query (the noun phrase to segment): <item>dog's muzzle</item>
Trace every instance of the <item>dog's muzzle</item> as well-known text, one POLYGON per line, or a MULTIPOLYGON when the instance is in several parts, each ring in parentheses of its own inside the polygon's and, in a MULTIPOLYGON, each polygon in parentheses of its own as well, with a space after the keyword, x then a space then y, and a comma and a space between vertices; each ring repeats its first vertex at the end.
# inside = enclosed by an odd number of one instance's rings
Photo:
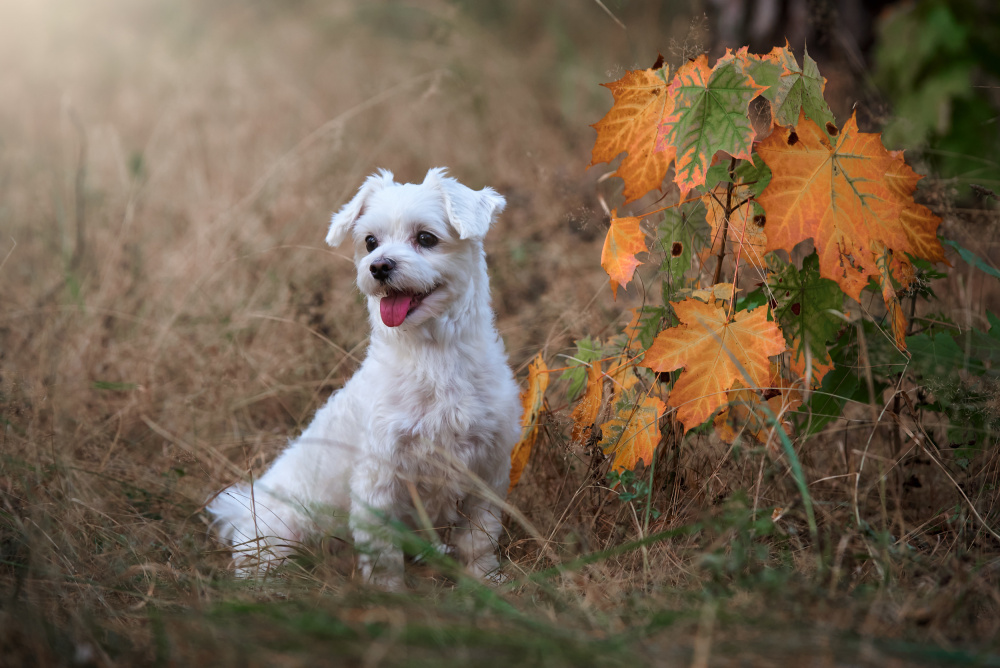
POLYGON ((387 258, 382 258, 372 262, 370 266, 370 272, 375 279, 381 283, 385 283, 389 278, 396 265, 394 260, 387 258))

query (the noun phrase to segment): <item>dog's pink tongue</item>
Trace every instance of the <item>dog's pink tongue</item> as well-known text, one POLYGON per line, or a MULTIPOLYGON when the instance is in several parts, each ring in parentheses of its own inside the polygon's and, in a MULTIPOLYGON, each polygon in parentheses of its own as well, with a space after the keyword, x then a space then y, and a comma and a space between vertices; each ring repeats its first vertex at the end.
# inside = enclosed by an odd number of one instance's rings
POLYGON ((396 327, 402 324, 406 317, 412 300, 412 295, 407 293, 394 293, 381 298, 380 303, 380 313, 383 323, 387 326, 392 327, 396 327))

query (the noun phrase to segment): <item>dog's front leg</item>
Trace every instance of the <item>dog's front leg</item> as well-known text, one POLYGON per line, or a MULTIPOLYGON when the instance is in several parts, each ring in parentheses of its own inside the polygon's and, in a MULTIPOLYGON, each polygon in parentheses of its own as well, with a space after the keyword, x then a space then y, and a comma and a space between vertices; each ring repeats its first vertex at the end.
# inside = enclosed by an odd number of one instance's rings
POLYGON ((392 509, 397 507, 396 498, 398 491, 394 480, 385 478, 386 465, 379 466, 377 462, 369 461, 358 466, 352 478, 352 493, 350 525, 357 550, 360 570, 364 580, 390 592, 404 589, 404 563, 403 552, 400 546, 400 529, 399 518, 392 513, 392 509))
POLYGON ((473 575, 490 581, 499 581, 499 562, 497 554, 499 536, 501 529, 501 510, 496 504, 468 497, 463 505, 463 516, 455 527, 452 538, 459 557, 473 575))

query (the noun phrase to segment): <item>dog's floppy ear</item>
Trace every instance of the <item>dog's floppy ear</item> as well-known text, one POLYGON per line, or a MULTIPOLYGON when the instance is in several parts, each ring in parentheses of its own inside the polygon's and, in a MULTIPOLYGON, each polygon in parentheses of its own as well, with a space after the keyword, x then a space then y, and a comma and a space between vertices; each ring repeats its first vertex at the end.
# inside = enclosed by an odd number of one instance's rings
POLYGON ((369 176, 362 185, 355 196, 336 213, 332 217, 330 227, 325 241, 331 246, 339 246, 349 235, 353 226, 363 213, 368 198, 373 194, 394 183, 394 176, 389 170, 381 169, 369 176))
POLYGON ((489 228, 506 206, 506 199, 491 188, 487 187, 479 191, 474 191, 456 180, 446 175, 446 168, 437 167, 429 170, 423 184, 438 188, 442 194, 449 221, 459 233, 461 239, 483 239, 489 228))

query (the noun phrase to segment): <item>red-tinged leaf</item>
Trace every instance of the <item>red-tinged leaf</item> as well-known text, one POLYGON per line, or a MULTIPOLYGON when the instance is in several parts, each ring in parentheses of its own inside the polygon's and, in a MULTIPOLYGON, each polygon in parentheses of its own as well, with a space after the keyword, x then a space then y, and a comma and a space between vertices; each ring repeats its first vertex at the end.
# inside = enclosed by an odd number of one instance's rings
POLYGON ((611 90, 615 101, 609 113, 593 126, 599 132, 593 149, 591 166, 601 162, 610 162, 623 152, 628 152, 615 174, 623 179, 626 203, 636 200, 650 191, 661 187, 667 171, 674 158, 673 151, 658 149, 657 142, 659 125, 672 109, 672 98, 667 94, 669 69, 665 66, 661 68, 630 71, 620 80, 603 85, 611 90))
POLYGON ((511 455, 510 484, 508 492, 517 484, 530 456, 534 444, 537 438, 539 420, 544 404, 544 396, 549 380, 548 369, 540 352, 529 365, 527 387, 521 394, 521 399, 523 410, 521 439, 515 446, 511 455))
POLYGON ((607 234, 601 257, 601 265, 609 275, 613 294, 616 298, 618 285, 625 286, 632 280, 635 269, 641 262, 636 259, 635 254, 647 250, 643 233, 640 226, 640 217, 616 218, 616 211, 611 212, 611 224, 607 234))
POLYGON ((669 395, 668 404, 678 409, 677 418, 683 425, 686 432, 702 423, 727 402, 726 392, 738 382, 755 387, 765 387, 770 378, 770 357, 782 353, 787 347, 777 323, 767 321, 767 308, 737 312, 732 321, 728 320, 726 311, 717 304, 705 304, 693 298, 671 304, 681 324, 660 333, 646 354, 641 365, 662 372, 684 369, 669 395))
POLYGON ((659 419, 666 411, 665 403, 654 397, 646 397, 637 404, 625 406, 611 419, 601 425, 602 439, 601 447, 605 454, 613 456, 612 469, 618 472, 634 469, 640 461, 650 465, 656 447, 660 439, 659 419))
POLYGON ((718 62, 713 70, 708 67, 706 56, 702 55, 680 67, 671 84, 667 95, 673 98, 673 109, 660 126, 660 146, 664 151, 676 150, 675 181, 680 190, 682 198, 693 188, 703 186, 714 155, 721 150, 736 158, 751 160, 751 151, 755 133, 748 116, 749 102, 765 88, 757 85, 731 61, 718 62))
POLYGON ((594 427, 601 406, 603 395, 603 375, 600 361, 594 361, 587 369, 587 386, 584 394, 577 403, 571 415, 573 424, 571 438, 575 443, 585 440, 587 432, 594 427))

